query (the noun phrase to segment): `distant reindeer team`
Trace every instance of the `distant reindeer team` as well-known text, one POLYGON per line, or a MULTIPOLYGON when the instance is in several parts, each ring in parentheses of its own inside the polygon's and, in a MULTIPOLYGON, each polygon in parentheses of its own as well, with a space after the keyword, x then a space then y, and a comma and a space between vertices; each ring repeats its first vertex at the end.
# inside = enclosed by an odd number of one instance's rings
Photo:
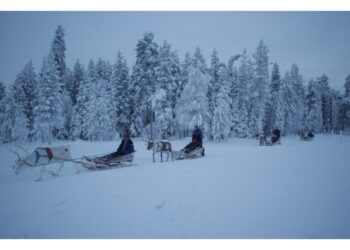
POLYGON ((153 139, 159 137, 159 133, 156 133, 156 137, 151 135, 150 131, 145 130, 143 136, 146 136, 148 140, 143 137, 145 142, 146 142, 147 150, 152 150, 153 162, 155 162, 155 154, 160 153, 161 162, 163 162, 163 153, 167 154, 167 162, 170 156, 172 160, 184 159, 185 158, 194 157, 198 155, 204 156, 204 149, 202 143, 203 134, 197 125, 192 134, 192 141, 184 148, 179 151, 173 151, 172 147, 171 142, 167 140, 163 140, 153 139))

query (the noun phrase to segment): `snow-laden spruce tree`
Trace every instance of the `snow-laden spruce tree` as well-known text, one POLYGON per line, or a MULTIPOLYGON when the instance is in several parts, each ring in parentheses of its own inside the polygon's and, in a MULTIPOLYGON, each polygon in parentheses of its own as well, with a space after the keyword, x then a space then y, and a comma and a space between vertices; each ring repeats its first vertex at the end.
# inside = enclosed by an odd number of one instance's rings
POLYGON ((94 68, 95 68, 94 63, 91 59, 88 65, 87 73, 83 72, 83 78, 79 85, 78 92, 76 98, 77 102, 73 110, 72 126, 72 130, 73 138, 78 139, 76 138, 87 140, 87 129, 89 125, 86 120, 87 110, 88 105, 90 98, 89 92, 90 90, 90 83, 97 81, 96 76, 94 68))
POLYGON ((193 54, 191 66, 195 68, 198 68, 203 74, 207 74, 208 72, 208 70, 206 64, 205 59, 202 53, 200 48, 198 47, 196 47, 194 54, 193 54))
POLYGON ((341 108, 340 117, 338 118, 341 122, 342 124, 341 128, 342 130, 346 129, 350 129, 350 74, 345 80, 344 89, 345 87, 345 93, 343 101, 341 108))
POLYGON ((118 51, 116 61, 113 66, 112 79, 111 78, 112 83, 115 87, 115 92, 116 118, 117 118, 116 123, 116 130, 119 134, 121 136, 130 129, 131 117, 131 102, 134 94, 130 90, 130 82, 129 71, 126 60, 125 60, 120 51, 118 51))
POLYGON ((140 135, 142 130, 145 125, 145 120, 149 104, 149 100, 151 96, 155 93, 157 80, 156 74, 156 70, 158 66, 159 60, 159 47, 154 41, 154 34, 148 32, 144 34, 142 39, 137 42, 136 51, 136 61, 132 71, 131 79, 132 89, 134 98, 132 110, 133 114, 132 121, 132 130, 135 135, 140 135))
POLYGON ((290 71, 287 71, 284 76, 282 80, 283 88, 283 97, 285 105, 284 114, 284 121, 285 121, 283 130, 285 135, 286 134, 290 134, 294 133, 295 127, 295 122, 294 120, 296 107, 295 106, 294 97, 294 93, 293 88, 291 82, 292 82, 291 77, 290 71))
POLYGON ((0 81, 0 101, 2 101, 6 96, 6 87, 2 81, 0 81))
POLYGON ((209 81, 209 77, 205 74, 199 68, 190 67, 188 82, 182 92, 179 100, 176 107, 177 121, 181 130, 192 130, 196 125, 205 129, 203 130, 208 130, 208 103, 207 92, 209 81))
POLYGON ((150 100, 152 104, 152 109, 155 113, 155 121, 163 139, 167 138, 175 133, 175 114, 174 110, 176 102, 176 90, 179 86, 180 76, 180 71, 178 59, 176 53, 171 52, 171 46, 165 40, 163 44, 160 48, 159 53, 159 61, 158 66, 156 70, 157 86, 155 93, 151 95, 150 100))
POLYGON ((292 98, 293 106, 294 110, 292 111, 293 115, 294 124, 292 133, 296 134, 297 133, 304 128, 305 124, 304 123, 304 112, 303 114, 304 109, 305 91, 303 85, 303 80, 301 75, 300 75, 298 66, 296 64, 292 64, 290 72, 290 83, 292 88, 293 94, 292 98))
POLYGON ((307 91, 305 104, 306 112, 306 121, 305 125, 307 130, 310 131, 310 130, 317 133, 322 132, 323 123, 322 116, 322 111, 321 104, 322 106, 321 98, 321 94, 319 90, 317 82, 311 79, 307 87, 307 91))
POLYGON ((218 69, 218 90, 214 92, 215 105, 213 115, 212 122, 212 126, 213 140, 220 141, 227 138, 230 133, 230 129, 232 125, 232 120, 231 99, 229 95, 230 91, 230 86, 227 69, 225 65, 221 64, 218 69))
POLYGON ((84 79, 85 69, 84 71, 84 66, 77 60, 74 66, 74 67, 69 85, 67 87, 68 92, 71 99, 72 104, 74 107, 77 103, 77 98, 79 90, 79 88, 82 83, 84 79))
MULTIPOLYGON (((249 120, 249 111, 251 106, 250 101, 250 94, 248 90, 252 84, 254 71, 253 64, 250 58, 247 54, 247 50, 244 50, 240 58, 240 64, 237 71, 237 77, 232 77, 231 78, 232 85, 231 90, 232 107, 233 125, 233 132, 236 137, 244 138, 250 135, 248 124, 249 120)), ((233 76, 236 74, 232 73, 233 76)), ((232 66, 228 69, 232 68, 232 66)))
POLYGON ((0 80, 0 141, 3 141, 2 138, 1 130, 3 122, 5 117, 6 107, 6 103, 5 101, 7 100, 6 95, 6 88, 4 84, 0 80))
POLYGON ((62 87, 60 83, 56 63, 52 53, 50 53, 43 61, 38 83, 37 88, 37 104, 34 110, 35 115, 34 130, 36 140, 47 143, 51 143, 52 140, 57 137, 58 133, 63 128, 63 124, 64 120, 62 112, 63 103, 62 92, 61 94, 62 87))
POLYGON ((318 77, 316 81, 321 98, 322 122, 323 121, 322 131, 325 132, 330 132, 331 130, 331 104, 330 89, 328 81, 329 81, 328 76, 324 74, 320 77, 318 77))
POLYGON ((0 136, 1 142, 3 142, 7 143, 12 141, 11 133, 15 119, 15 112, 13 103, 13 99, 11 96, 11 89, 3 99, 4 107, 4 109, 3 118, 0 130, 0 136))
POLYGON ((270 89, 271 93, 271 97, 272 117, 271 124, 273 129, 276 128, 280 129, 281 133, 285 135, 285 122, 286 104, 284 98, 284 86, 283 86, 279 70, 279 67, 277 63, 275 63, 272 70, 271 77, 271 85, 270 89))
POLYGON ((21 141, 32 141, 33 135, 34 117, 35 119, 34 111, 33 111, 36 104, 36 90, 37 84, 36 75, 31 61, 27 63, 21 72, 17 74, 14 84, 10 87, 10 93, 9 97, 12 99, 13 109, 11 112, 14 112, 13 116, 12 132, 12 136, 11 140, 20 142, 21 141))
POLYGON ((332 89, 331 89, 330 93, 331 101, 331 126, 333 131, 340 131, 341 129, 341 122, 339 119, 340 115, 341 117, 342 98, 340 93, 339 92, 332 89))
MULTIPOLYGON (((208 116, 209 118, 208 123, 209 131, 207 131, 208 137, 210 140, 214 139, 213 124, 215 105, 216 107, 216 100, 218 92, 220 87, 219 78, 219 69, 220 63, 217 51, 215 50, 214 50, 211 56, 211 66, 209 70, 210 81, 209 82, 207 97, 208 97, 208 116)), ((226 78, 228 77, 226 74, 226 78)))
POLYGON ((14 121, 11 130, 11 141, 16 142, 27 142, 28 140, 28 136, 30 132, 28 126, 28 122, 29 124, 27 117, 26 118, 24 107, 13 102, 14 106, 13 104, 14 110, 13 108, 14 121))
POLYGON ((182 91, 185 85, 187 84, 188 80, 189 71, 192 63, 192 58, 189 53, 190 52, 186 52, 184 59, 180 66, 180 82, 179 86, 176 91, 177 99, 179 99, 182 91))
POLYGON ((64 39, 65 35, 63 27, 60 25, 58 25, 55 34, 54 38, 51 44, 51 52, 53 56, 53 58, 54 62, 55 60, 58 77, 58 79, 61 84, 61 85, 63 89, 66 70, 65 55, 66 48, 64 39))
POLYGON ((269 90, 268 59, 268 48, 261 39, 254 55, 255 62, 254 77, 252 85, 250 86, 251 106, 249 125, 252 135, 258 134, 263 131, 266 125, 266 116, 265 118, 267 104, 269 99, 269 90))
POLYGON ((68 90, 64 88, 63 92, 62 93, 62 113, 64 114, 63 119, 63 128, 62 128, 58 137, 60 139, 66 140, 70 140, 74 139, 73 132, 73 124, 72 126, 73 112, 74 108, 68 90))
POLYGON ((114 138, 116 134, 115 128, 116 126, 116 116, 115 91, 110 83, 109 79, 111 75, 110 66, 106 61, 99 60, 94 68, 93 65, 89 65, 87 82, 88 86, 88 94, 89 98, 87 103, 86 112, 83 123, 83 128, 86 133, 86 138, 91 141, 100 140, 110 140, 114 138))
POLYGON ((345 98, 346 98, 350 97, 350 74, 345 80, 344 86, 345 90, 345 98))

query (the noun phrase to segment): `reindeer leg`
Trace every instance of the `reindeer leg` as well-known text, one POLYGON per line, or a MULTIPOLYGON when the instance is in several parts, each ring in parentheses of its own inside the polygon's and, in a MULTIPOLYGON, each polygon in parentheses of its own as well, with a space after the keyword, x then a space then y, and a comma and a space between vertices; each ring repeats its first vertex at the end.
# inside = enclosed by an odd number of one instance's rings
POLYGON ((45 169, 44 170, 45 166, 42 166, 41 169, 40 173, 40 177, 35 181, 37 182, 42 181, 43 174, 45 169))
POLYGON ((81 169, 78 167, 77 166, 79 165, 75 164, 74 163, 74 167, 75 167, 77 171, 76 170, 76 174, 80 174, 81 173, 81 169))
POLYGON ((161 158, 161 162, 163 162, 163 151, 160 152, 161 158))
POLYGON ((52 172, 52 175, 55 176, 59 176, 60 173, 64 165, 64 164, 62 161, 60 164, 60 167, 56 173, 54 172, 52 172))
POLYGON ((153 152, 153 162, 155 162, 155 155, 154 157, 155 154, 153 152))

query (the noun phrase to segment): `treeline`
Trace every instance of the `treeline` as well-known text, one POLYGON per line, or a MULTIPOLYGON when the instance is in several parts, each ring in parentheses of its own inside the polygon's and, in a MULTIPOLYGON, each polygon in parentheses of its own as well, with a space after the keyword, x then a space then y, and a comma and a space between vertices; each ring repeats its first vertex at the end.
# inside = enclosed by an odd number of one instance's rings
POLYGON ((203 129, 207 138, 219 141, 228 137, 251 137, 262 132, 269 135, 275 127, 279 127, 284 135, 295 134, 302 130, 311 130, 317 133, 323 132, 340 131, 350 127, 350 75, 345 80, 345 94, 341 94, 330 87, 328 78, 325 74, 309 81, 306 85, 297 65, 293 64, 290 69, 281 76, 278 63, 270 64, 268 55, 269 50, 262 40, 251 57, 246 51, 232 56, 227 63, 221 62, 215 49, 211 56, 210 65, 208 66, 198 46, 192 56, 188 52, 181 62, 176 52, 166 40, 160 45, 155 42, 153 33, 145 33, 136 46, 136 61, 130 71, 124 56, 119 51, 113 64, 106 60, 90 61, 86 68, 78 60, 72 69, 68 68, 65 61, 66 50, 64 28, 58 25, 49 53, 44 59, 39 73, 36 73, 30 60, 17 75, 15 82, 6 90, 4 84, 0 82, 0 138, 2 142, 29 142, 38 141, 49 143, 53 140, 111 140, 127 131, 134 136, 141 136, 151 125, 160 137, 164 139, 175 136, 185 136, 196 124, 203 129))

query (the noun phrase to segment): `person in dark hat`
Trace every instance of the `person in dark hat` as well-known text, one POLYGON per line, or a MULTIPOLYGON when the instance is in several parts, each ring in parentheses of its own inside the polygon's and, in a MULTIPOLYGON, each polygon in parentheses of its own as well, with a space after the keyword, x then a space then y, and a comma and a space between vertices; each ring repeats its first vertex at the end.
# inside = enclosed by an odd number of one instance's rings
POLYGON ((132 153, 135 151, 134 148, 133 142, 130 138, 130 137, 129 133, 125 133, 123 139, 120 144, 114 156, 120 156, 132 153))
POLYGON ((192 134, 192 139, 191 143, 190 143, 182 150, 186 153, 188 153, 195 149, 199 147, 203 147, 203 134, 201 130, 198 126, 195 126, 195 128, 192 134))

